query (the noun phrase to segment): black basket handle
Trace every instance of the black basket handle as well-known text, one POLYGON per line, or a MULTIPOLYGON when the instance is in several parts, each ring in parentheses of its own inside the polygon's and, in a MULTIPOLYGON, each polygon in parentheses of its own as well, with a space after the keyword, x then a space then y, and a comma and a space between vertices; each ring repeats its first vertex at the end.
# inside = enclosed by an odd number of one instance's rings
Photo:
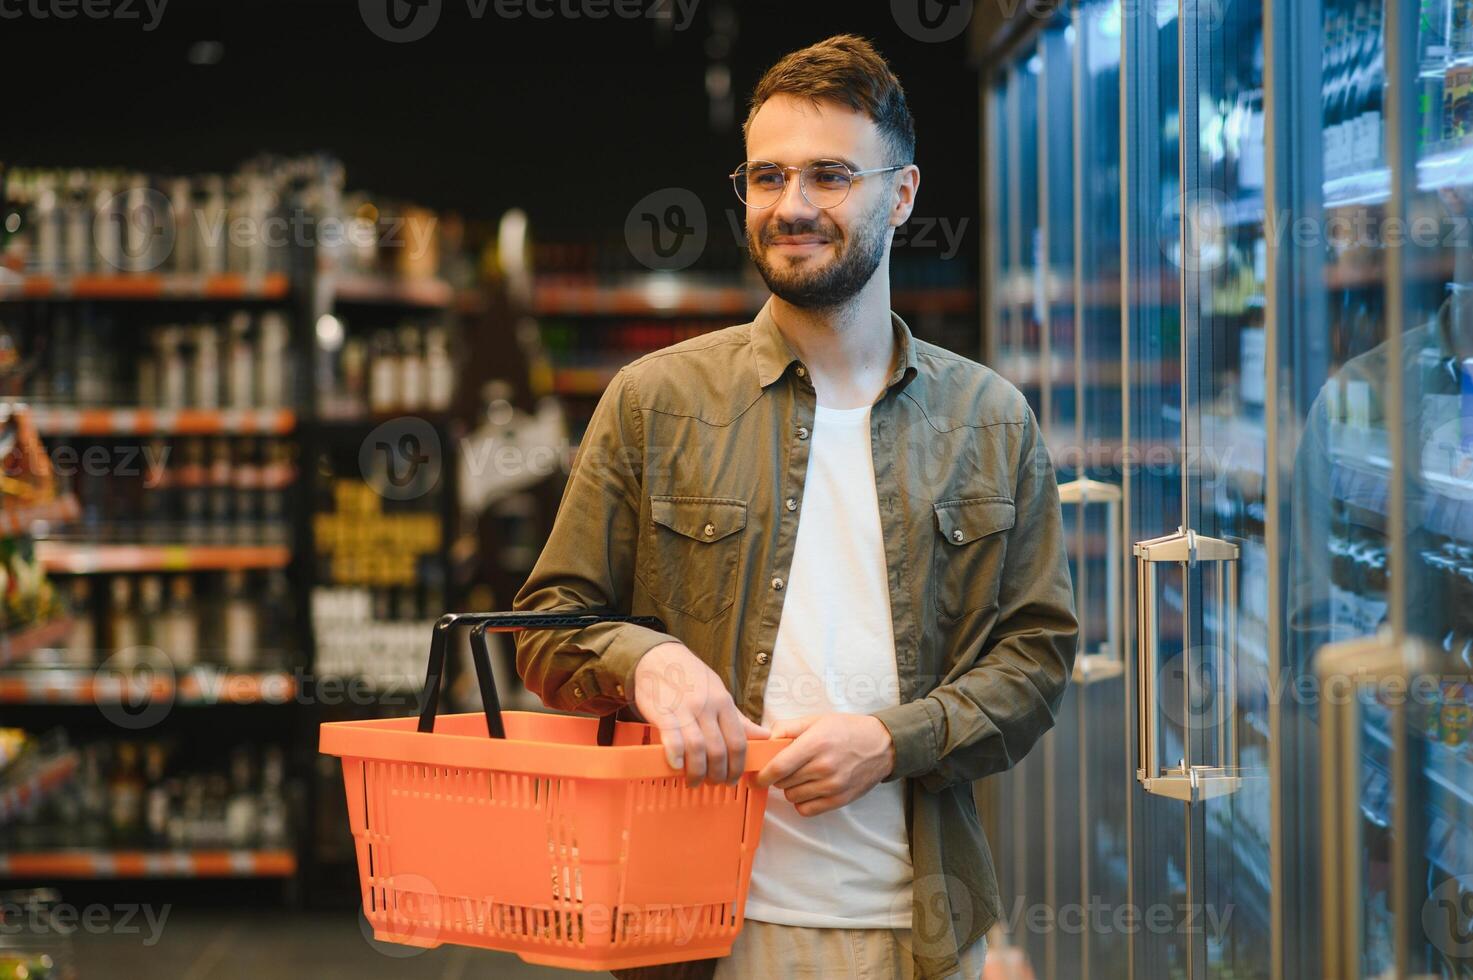
MULTIPOLYGON (((491 666, 487 632, 513 632, 530 629, 578 629, 604 622, 624 623, 643 626, 662 632, 666 625, 657 617, 624 615, 593 611, 584 613, 544 612, 525 612, 454 613, 442 616, 434 626, 418 726, 420 733, 433 733, 450 630, 458 626, 471 625, 470 644, 489 734, 493 738, 506 738, 494 675, 491 666)), ((612 744, 615 726, 614 713, 600 718, 597 742, 603 746, 612 744)))

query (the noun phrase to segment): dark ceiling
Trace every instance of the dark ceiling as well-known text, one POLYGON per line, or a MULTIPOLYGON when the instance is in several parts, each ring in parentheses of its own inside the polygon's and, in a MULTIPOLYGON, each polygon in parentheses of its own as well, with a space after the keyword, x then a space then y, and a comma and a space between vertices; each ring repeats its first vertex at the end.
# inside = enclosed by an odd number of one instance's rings
MULTIPOLYGON (((8 75, 0 158, 15 164, 118 166, 165 173, 229 170, 256 153, 332 152, 346 163, 349 186, 489 218, 520 204, 543 233, 566 235, 618 230, 634 201, 660 187, 687 186, 718 208, 732 205, 724 176, 743 155, 739 129, 745 97, 764 68, 785 52, 839 31, 872 37, 906 85, 917 124, 923 183, 917 215, 966 222, 968 252, 977 240, 977 88, 964 31, 946 41, 919 41, 897 23, 897 4, 703 0, 445 0, 427 37, 410 43, 390 43, 371 31, 358 1, 168 0, 153 30, 147 0, 0 0, 0 40, 8 75), (736 102, 732 121, 712 123, 707 68, 725 50, 736 102), (665 24, 648 16, 589 18, 600 9, 672 12, 665 24), (83 3, 115 15, 97 20, 82 15, 83 3), (57 19, 70 2, 78 16, 57 19), (554 16, 532 17, 529 4, 554 16)), ((390 1, 404 18, 416 12, 403 0, 363 0, 370 11, 390 1)))

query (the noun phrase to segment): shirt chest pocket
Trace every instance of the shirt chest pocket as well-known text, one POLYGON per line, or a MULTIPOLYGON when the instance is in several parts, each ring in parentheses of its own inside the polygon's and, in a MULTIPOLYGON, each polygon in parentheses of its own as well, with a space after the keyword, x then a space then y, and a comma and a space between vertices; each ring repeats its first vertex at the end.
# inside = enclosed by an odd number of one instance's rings
POLYGON ((1015 504, 1010 498, 993 496, 942 501, 934 503, 937 532, 933 578, 938 609, 943 618, 954 620, 974 611, 996 606, 1008 532, 1015 523, 1015 504))
POLYGON ((747 516, 747 501, 731 498, 680 496, 651 496, 646 555, 640 562, 644 584, 655 601, 704 622, 713 619, 731 606, 735 595, 742 535, 747 516))

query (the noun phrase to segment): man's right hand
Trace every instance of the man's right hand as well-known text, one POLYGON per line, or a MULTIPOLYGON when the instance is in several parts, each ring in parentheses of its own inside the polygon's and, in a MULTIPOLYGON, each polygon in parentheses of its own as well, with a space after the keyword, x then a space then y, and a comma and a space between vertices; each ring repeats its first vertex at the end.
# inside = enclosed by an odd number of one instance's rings
POLYGON ((640 660, 635 671, 635 705, 644 719, 657 728, 671 767, 684 770, 690 787, 703 783, 735 783, 744 772, 747 738, 767 738, 770 733, 741 714, 721 679, 683 643, 667 642, 649 649, 640 660))

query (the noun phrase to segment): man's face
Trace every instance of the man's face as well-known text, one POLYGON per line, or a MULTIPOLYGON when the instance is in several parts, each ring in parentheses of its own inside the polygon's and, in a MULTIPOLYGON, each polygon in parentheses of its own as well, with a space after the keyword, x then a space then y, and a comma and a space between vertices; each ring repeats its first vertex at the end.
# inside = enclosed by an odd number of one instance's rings
MULTIPOLYGON (((871 279, 888 253, 890 229, 904 221, 911 209, 914 186, 911 174, 903 172, 868 176, 855 182, 843 203, 825 210, 813 206, 800 194, 798 173, 790 172, 781 198, 768 208, 746 208, 747 241, 756 266, 771 292, 797 307, 828 308, 841 305, 860 291, 871 279)), ((817 160, 838 160, 859 171, 894 164, 875 123, 863 114, 837 104, 777 95, 763 103, 752 121, 747 138, 748 159, 765 161, 788 167, 800 167, 817 160)))

